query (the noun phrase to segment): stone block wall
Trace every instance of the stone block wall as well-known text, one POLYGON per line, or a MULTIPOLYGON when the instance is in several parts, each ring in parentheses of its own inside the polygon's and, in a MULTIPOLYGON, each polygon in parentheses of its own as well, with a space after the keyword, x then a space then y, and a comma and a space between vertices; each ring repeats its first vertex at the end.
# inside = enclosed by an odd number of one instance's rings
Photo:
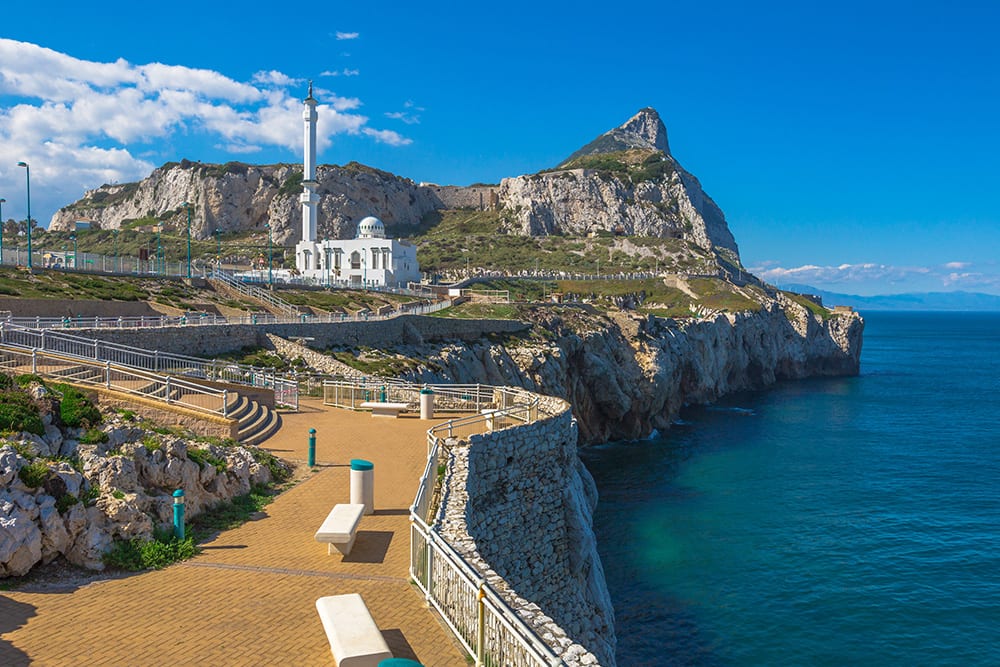
POLYGON ((568 404, 558 399, 545 398, 543 407, 555 415, 532 423, 474 436, 450 447, 444 502, 439 511, 440 532, 569 665, 599 664, 613 667, 615 639, 613 610, 592 528, 592 514, 598 498, 595 485, 576 454, 577 431, 568 404))

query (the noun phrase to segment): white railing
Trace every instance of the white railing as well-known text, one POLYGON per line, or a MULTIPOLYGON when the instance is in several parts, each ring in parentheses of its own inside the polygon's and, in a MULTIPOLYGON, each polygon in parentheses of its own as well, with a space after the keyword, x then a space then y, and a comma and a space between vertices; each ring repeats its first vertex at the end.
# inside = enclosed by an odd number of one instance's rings
POLYGON ((212 274, 210 279, 217 281, 240 294, 262 303, 272 306, 288 317, 296 317, 301 314, 298 308, 274 295, 271 291, 262 289, 253 285, 239 280, 224 271, 216 270, 212 274))
POLYGON ((476 384, 462 385, 421 384, 402 381, 397 379, 373 377, 369 376, 342 380, 324 380, 323 385, 323 400, 325 405, 361 411, 361 404, 365 402, 386 402, 407 403, 414 409, 419 407, 420 390, 429 389, 434 392, 434 412, 479 412, 483 409, 493 408, 498 400, 493 386, 476 384))
POLYGON ((6 314, 0 321, 30 328, 71 329, 94 328, 138 328, 182 326, 295 324, 356 322, 385 320, 404 315, 420 315, 433 313, 449 306, 449 301, 427 304, 402 304, 398 310, 380 315, 365 313, 348 314, 344 313, 330 313, 319 315, 301 313, 292 317, 280 317, 266 312, 233 317, 200 313, 191 313, 180 316, 93 317, 16 317, 6 314))
POLYGON ((517 667, 551 666, 565 664, 462 556, 427 523, 438 502, 435 496, 441 481, 438 471, 441 449, 445 438, 485 432, 537 420, 539 413, 539 397, 527 391, 507 388, 489 387, 495 401, 488 413, 449 421, 428 430, 428 458, 411 511, 411 539, 410 574, 430 605, 437 610, 458 639, 475 660, 475 664, 517 667))
POLYGON ((298 383, 293 379, 278 374, 272 370, 216 359, 208 360, 190 356, 150 350, 70 334, 64 331, 48 329, 34 329, 0 321, 0 343, 25 349, 38 349, 80 359, 108 362, 121 366, 177 376, 249 386, 274 389, 276 404, 298 409, 298 383))
POLYGON ((17 370, 76 384, 90 385, 120 392, 163 401, 169 404, 178 404, 197 411, 212 413, 227 417, 229 409, 229 394, 227 390, 214 388, 169 375, 161 375, 113 365, 110 361, 99 362, 37 349, 25 349, 0 343, 0 364, 8 370, 17 370))

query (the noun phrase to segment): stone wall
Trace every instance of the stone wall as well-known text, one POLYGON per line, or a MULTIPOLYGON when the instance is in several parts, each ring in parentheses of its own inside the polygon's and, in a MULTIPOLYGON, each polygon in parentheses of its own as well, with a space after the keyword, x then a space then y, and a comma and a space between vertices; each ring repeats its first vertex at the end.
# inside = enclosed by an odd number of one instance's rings
POLYGON ((311 338, 310 347, 323 349, 335 346, 367 346, 378 347, 419 344, 425 341, 444 340, 475 341, 488 334, 509 334, 527 330, 530 325, 519 321, 503 320, 458 320, 415 315, 404 315, 392 319, 363 322, 308 323, 298 324, 177 326, 158 328, 116 329, 86 329, 73 332, 78 335, 145 349, 180 354, 212 356, 239 350, 245 347, 271 347, 266 334, 273 334, 286 339, 311 338))
POLYGON ((449 449, 444 498, 438 517, 441 534, 508 602, 569 665, 599 664, 613 667, 615 641, 613 610, 592 528, 592 515, 598 499, 595 484, 577 456, 577 429, 567 402, 545 397, 543 408, 555 414, 536 422, 470 437, 468 441, 454 442, 449 449))
POLYGON ((10 311, 14 317, 122 317, 160 317, 162 313, 154 309, 146 302, 109 301, 86 299, 81 300, 8 297, 0 297, 0 311, 10 311))

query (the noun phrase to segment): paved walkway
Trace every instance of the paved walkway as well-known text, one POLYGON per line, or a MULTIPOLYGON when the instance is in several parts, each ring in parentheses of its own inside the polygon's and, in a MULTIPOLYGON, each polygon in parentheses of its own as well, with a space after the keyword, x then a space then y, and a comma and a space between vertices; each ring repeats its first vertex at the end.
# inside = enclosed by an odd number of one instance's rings
POLYGON ((284 414, 282 429, 262 445, 285 459, 306 460, 308 428, 317 428, 317 471, 265 508, 267 516, 219 536, 195 559, 158 571, 91 583, 67 592, 0 591, 0 665, 330 665, 334 663, 314 603, 322 595, 356 592, 361 593, 395 656, 412 658, 429 667, 467 664, 462 650, 409 581, 409 508, 426 461, 426 430, 433 424, 410 414, 395 420, 323 407, 317 402, 303 402, 300 414, 284 414), (327 555, 327 547, 312 537, 333 504, 349 501, 349 464, 350 458, 363 458, 374 462, 376 515, 364 517, 351 555, 327 555))

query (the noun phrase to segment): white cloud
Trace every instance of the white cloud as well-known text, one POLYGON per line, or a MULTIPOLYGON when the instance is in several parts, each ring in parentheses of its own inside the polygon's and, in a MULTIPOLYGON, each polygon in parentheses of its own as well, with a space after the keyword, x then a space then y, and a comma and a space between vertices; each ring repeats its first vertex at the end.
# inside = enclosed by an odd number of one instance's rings
POLYGON ((943 288, 958 289, 995 288, 1000 285, 1000 275, 977 271, 961 271, 972 266, 969 262, 952 262, 935 266, 898 266, 876 263, 842 264, 835 266, 804 265, 797 267, 782 267, 776 262, 768 261, 749 268, 751 272, 769 282, 775 284, 804 283, 820 288, 843 289, 852 287, 877 285, 918 290, 943 288))
POLYGON ((360 72, 358 69, 353 69, 345 68, 341 70, 326 70, 321 72, 320 76, 327 77, 335 77, 342 76, 347 77, 358 76, 360 72))
POLYGON ((385 112, 385 117, 392 119, 399 120, 406 124, 420 124, 420 119, 419 115, 411 114, 404 112, 385 112))
POLYGON ((281 72, 275 70, 258 72, 253 75, 253 81, 257 83, 282 87, 287 87, 293 85, 299 85, 303 82, 299 79, 295 79, 281 72))
POLYGON ((360 36, 358 32, 344 32, 338 31, 334 34, 337 40, 352 40, 356 39, 360 36))
POLYGON ((411 144, 412 140, 403 136, 392 130, 377 130, 367 127, 362 129, 363 134, 374 138, 383 143, 394 146, 402 146, 411 144))
MULTIPOLYGON (((303 82, 277 70, 256 72, 250 82, 241 82, 215 71, 161 63, 134 64, 122 59, 109 63, 86 61, 35 44, 0 38, 0 190, 11 203, 4 214, 23 216, 10 193, 24 191, 24 171, 12 166, 22 159, 31 165, 33 215, 44 224, 55 208, 78 199, 84 190, 106 183, 133 181, 148 175, 157 160, 163 162, 188 156, 177 155, 170 145, 175 139, 205 134, 205 144, 241 155, 279 146, 295 153, 301 152, 301 90, 288 91, 303 82)), ((360 99, 317 90, 320 103, 319 146, 328 148, 337 134, 362 135, 393 146, 405 146, 412 141, 393 131, 368 127, 369 118, 356 112, 363 104, 360 99)), ((358 71, 344 69, 340 76, 354 76, 358 71)))

